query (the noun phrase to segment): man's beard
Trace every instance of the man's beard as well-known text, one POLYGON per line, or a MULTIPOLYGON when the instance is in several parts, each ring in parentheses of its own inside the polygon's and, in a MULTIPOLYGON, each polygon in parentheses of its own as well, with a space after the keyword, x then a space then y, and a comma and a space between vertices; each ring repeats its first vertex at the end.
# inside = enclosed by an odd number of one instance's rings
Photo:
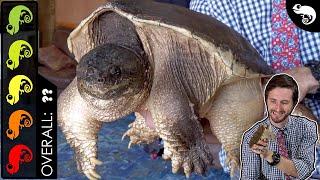
POLYGON ((272 111, 272 109, 269 113, 269 116, 273 122, 278 123, 280 123, 286 120, 291 113, 291 111, 287 113, 284 111, 279 111, 281 112, 272 111))

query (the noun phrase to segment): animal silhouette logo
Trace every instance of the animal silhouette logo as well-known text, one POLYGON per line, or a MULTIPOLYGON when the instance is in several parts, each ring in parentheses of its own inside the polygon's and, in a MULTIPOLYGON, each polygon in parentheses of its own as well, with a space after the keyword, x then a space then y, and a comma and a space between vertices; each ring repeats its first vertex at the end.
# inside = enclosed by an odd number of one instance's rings
POLYGON ((19 61, 25 58, 29 58, 32 56, 33 52, 33 50, 31 46, 27 41, 22 40, 18 40, 14 42, 10 45, 8 56, 9 54, 9 58, 6 62, 7 67, 12 70, 16 69, 19 65, 19 61))
POLYGON ((9 94, 7 94, 6 99, 8 103, 12 105, 16 104, 19 100, 21 95, 24 93, 29 93, 31 92, 33 88, 33 84, 32 82, 27 76, 23 75, 16 75, 10 80, 9 87, 9 94))
POLYGON ((301 4, 295 4, 292 9, 293 9, 293 11, 297 14, 301 15, 302 19, 302 23, 305 25, 309 25, 313 23, 315 21, 316 17, 316 11, 310 6, 305 6, 307 5, 302 6, 301 4))
POLYGON ((16 110, 10 115, 9 120, 9 127, 6 131, 7 137, 11 139, 12 140, 18 137, 20 133, 20 129, 25 128, 31 127, 33 123, 33 119, 29 112, 28 112, 24 110, 16 110))
POLYGON ((32 161, 33 157, 33 154, 30 148, 27 146, 23 144, 19 144, 10 149, 9 154, 8 161, 9 161, 6 165, 6 169, 8 173, 12 175, 17 173, 18 172, 20 168, 20 164, 24 163, 28 163, 32 161))
POLYGON ((33 15, 29 8, 23 5, 17 5, 10 11, 8 19, 9 23, 6 27, 7 32, 12 35, 13 35, 19 32, 20 26, 21 25, 25 23, 30 23, 33 19, 33 15))

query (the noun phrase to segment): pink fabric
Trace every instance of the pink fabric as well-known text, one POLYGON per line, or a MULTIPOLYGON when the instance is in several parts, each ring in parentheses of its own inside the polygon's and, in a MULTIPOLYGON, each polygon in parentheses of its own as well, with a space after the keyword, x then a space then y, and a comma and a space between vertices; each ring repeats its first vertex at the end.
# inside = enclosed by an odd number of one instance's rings
POLYGON ((271 37, 272 59, 272 65, 271 63, 272 68, 279 72, 296 67, 301 66, 301 61, 299 49, 299 41, 298 37, 297 28, 288 16, 286 9, 286 5, 285 0, 272 0, 272 33, 271 37))
MULTIPOLYGON (((283 131, 281 130, 279 130, 277 134, 277 141, 279 149, 279 153, 280 155, 285 157, 288 158, 289 158, 288 153, 288 152, 285 141, 285 136, 283 131)), ((286 180, 290 180, 290 177, 286 175, 286 180)))

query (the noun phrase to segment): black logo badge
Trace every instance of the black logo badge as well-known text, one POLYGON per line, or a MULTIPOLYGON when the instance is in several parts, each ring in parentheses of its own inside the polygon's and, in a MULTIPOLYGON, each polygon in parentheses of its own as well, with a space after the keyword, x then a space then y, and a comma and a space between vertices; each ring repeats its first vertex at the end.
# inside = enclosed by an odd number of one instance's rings
POLYGON ((296 26, 304 30, 312 32, 320 32, 320 6, 315 3, 319 1, 313 0, 286 0, 286 6, 287 12, 290 18, 294 23, 296 26))

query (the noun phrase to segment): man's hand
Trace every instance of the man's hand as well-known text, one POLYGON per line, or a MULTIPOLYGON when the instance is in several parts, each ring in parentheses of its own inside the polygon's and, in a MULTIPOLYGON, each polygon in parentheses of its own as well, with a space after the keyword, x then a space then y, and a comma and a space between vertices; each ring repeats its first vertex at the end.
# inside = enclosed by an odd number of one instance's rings
POLYGON ((251 149, 253 152, 260 155, 260 157, 266 160, 271 163, 273 161, 272 158, 272 154, 274 153, 267 148, 268 144, 266 141, 260 140, 256 143, 258 144, 254 144, 251 149))
POLYGON ((313 76, 310 69, 306 67, 298 67, 288 70, 284 71, 284 73, 286 73, 290 75, 297 81, 299 88, 299 102, 307 95, 305 94, 311 93, 313 94, 317 92, 317 90, 319 87, 319 83, 313 76))

